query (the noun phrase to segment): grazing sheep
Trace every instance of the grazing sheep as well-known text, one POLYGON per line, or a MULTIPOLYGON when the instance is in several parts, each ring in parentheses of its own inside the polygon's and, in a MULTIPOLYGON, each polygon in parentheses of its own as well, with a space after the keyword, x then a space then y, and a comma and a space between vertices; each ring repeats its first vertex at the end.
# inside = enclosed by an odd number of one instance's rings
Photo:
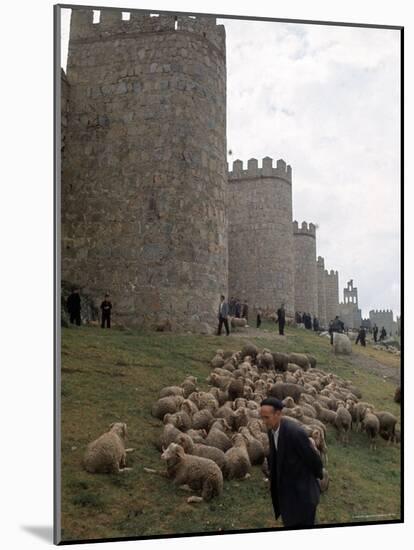
POLYGON ((212 368, 224 367, 223 366, 225 362, 224 359, 221 355, 218 355, 214 356, 210 363, 212 368))
POLYGON ((159 442, 155 444, 160 451, 166 448, 173 442, 177 442, 177 439, 182 436, 185 440, 185 445, 182 447, 187 448, 192 442, 191 438, 189 434, 185 434, 179 430, 172 424, 166 424, 160 437, 159 442))
POLYGON ((349 442, 349 438, 348 434, 351 429, 352 419, 351 415, 349 411, 345 406, 345 404, 340 402, 337 409, 336 413, 335 426, 337 430, 337 435, 341 442, 345 445, 345 442, 349 442))
POLYGON ((250 356, 255 360, 259 352, 258 348, 253 344, 252 343, 248 343, 243 346, 243 347, 240 353, 241 360, 242 358, 243 360, 246 356, 250 356))
POLYGON ((336 412, 326 408, 322 407, 322 405, 317 401, 314 402, 314 407, 316 411, 317 415, 317 418, 324 423, 328 423, 332 425, 335 425, 336 419, 336 412))
POLYGON ((237 398, 239 397, 243 397, 244 393, 244 381, 241 377, 231 381, 227 389, 228 395, 229 395, 229 399, 233 401, 237 398))
POLYGON ((247 426, 248 423, 250 419, 250 417, 246 407, 241 407, 236 410, 234 414, 233 425, 235 431, 237 431, 242 427, 247 426))
MULTIPOLYGON (((183 448, 175 443, 171 443, 161 456, 162 460, 166 461, 168 476, 174 478, 174 484, 179 486, 188 485, 192 490, 201 491, 201 500, 209 501, 215 496, 221 495, 223 488, 223 476, 221 471, 217 464, 210 459, 186 454, 183 448)), ((188 502, 195 502, 197 499, 191 498, 188 502)))
POLYGON ((196 383, 197 385, 197 378, 188 375, 181 385, 182 389, 183 387, 184 397, 187 398, 191 393, 199 391, 198 390, 196 383))
POLYGON ((204 441, 205 444, 219 449, 225 452, 232 447, 232 443, 230 439, 222 430, 217 427, 212 427, 204 441))
POLYGON ((307 355, 302 353, 289 353, 288 357, 289 359, 289 363, 293 363, 297 365, 306 371, 310 368, 310 363, 309 359, 307 355))
POLYGON ((224 371, 228 373, 227 374, 226 376, 221 375, 216 372, 212 372, 206 380, 208 384, 214 387, 216 387, 224 391, 227 390, 228 387, 231 381, 231 373, 224 371))
POLYGON ((132 468, 126 468, 126 455, 125 442, 127 438, 127 424, 118 422, 110 425, 109 431, 103 434, 87 446, 83 460, 83 466, 88 473, 117 473, 130 470, 132 468))
POLYGON ((275 367, 275 365, 273 355, 268 351, 264 351, 260 354, 258 354, 257 359, 257 364, 260 369, 268 370, 276 368, 275 367))
POLYGON ((194 443, 199 444, 197 443, 203 444, 207 435, 207 433, 206 429, 190 429, 183 435, 188 435, 192 440, 194 443))
POLYGON ((193 428, 197 430, 200 429, 208 429, 209 424, 210 425, 214 418, 210 410, 208 409, 201 409, 203 410, 195 412, 192 418, 192 422, 193 428))
POLYGON ((218 403, 216 399, 212 394, 208 392, 204 392, 200 391, 201 392, 194 392, 187 397, 194 402, 197 406, 199 410, 207 408, 214 414, 218 407, 218 403))
POLYGON ((185 399, 181 396, 169 396, 161 398, 152 406, 151 415, 161 420, 164 418, 165 414, 169 413, 172 414, 178 411, 181 404, 185 399))
POLYGON ((388 443, 395 441, 395 430, 398 419, 392 414, 388 412, 384 411, 372 411, 378 419, 380 423, 380 431, 385 434, 388 434, 388 443))
POLYGON ((356 430, 356 431, 360 431, 362 421, 368 408, 372 410, 374 409, 374 406, 368 403, 364 402, 360 402, 356 404, 352 407, 351 405, 351 410, 355 418, 356 430))
POLYGON ((225 452, 225 462, 223 470, 224 476, 227 479, 244 479, 248 477, 251 469, 251 465, 247 449, 247 445, 245 440, 241 434, 235 434, 232 439, 234 446, 225 452))
POLYGON ((252 465, 262 464, 264 460, 265 456, 265 451, 261 442, 261 441, 255 438, 247 427, 242 427, 239 431, 246 441, 247 449, 250 461, 252 465))
POLYGON ((362 421, 362 429, 368 434, 370 441, 370 449, 376 449, 376 439, 380 431, 380 422, 377 416, 373 413, 371 408, 367 408, 365 415, 362 421))
POLYGON ((198 410, 198 409, 194 402, 188 399, 186 399, 181 403, 180 407, 180 411, 184 411, 188 414, 190 418, 199 411, 198 410))
POLYGON ((271 386, 269 390, 269 396, 275 397, 281 400, 289 396, 293 398, 296 403, 298 403, 300 396, 303 392, 303 389, 299 386, 294 384, 280 383, 276 383, 271 386))
POLYGON ((274 366, 275 370, 285 372, 287 371, 289 360, 289 356, 284 353, 276 352, 272 354, 274 362, 274 366))
POLYGON ((191 418, 185 411, 180 411, 172 414, 168 413, 164 416, 163 423, 166 424, 172 424, 181 431, 185 431, 189 430, 192 426, 191 418))
POLYGON ((223 391, 218 388, 214 387, 211 387, 209 391, 210 394, 213 395, 217 402, 219 406, 220 407, 225 404, 225 402, 229 399, 227 391, 223 391))
POLYGON ((307 356, 310 366, 310 368, 314 369, 316 367, 317 361, 317 360, 313 355, 309 354, 304 354, 307 356))
POLYGON ((159 396, 159 398, 161 398, 173 395, 183 396, 184 398, 184 391, 182 387, 176 386, 169 386, 161 389, 159 396))
POLYGON ((326 427, 322 422, 315 418, 307 416, 299 405, 293 408, 295 409, 288 409, 288 412, 292 414, 293 418, 295 418, 301 422, 302 424, 316 426, 320 428, 323 432, 325 437, 326 433, 326 427))
POLYGON ((328 463, 327 447, 323 430, 317 427, 313 426, 311 432, 310 437, 315 443, 316 447, 320 454, 324 464, 327 465, 328 463))

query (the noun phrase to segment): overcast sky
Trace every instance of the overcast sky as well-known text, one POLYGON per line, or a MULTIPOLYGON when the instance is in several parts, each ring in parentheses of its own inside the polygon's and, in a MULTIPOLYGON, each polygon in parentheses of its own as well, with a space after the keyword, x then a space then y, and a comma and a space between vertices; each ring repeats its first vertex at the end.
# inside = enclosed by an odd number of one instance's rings
MULTIPOLYGON (((370 309, 393 309, 394 316, 400 314, 400 112, 400 31, 390 30, 318 25, 232 20, 220 20, 226 27, 227 49, 227 145, 232 154, 228 159, 230 167, 234 160, 242 159, 246 167, 248 158, 258 158, 260 167, 262 157, 282 158, 293 167, 293 219, 317 224, 317 254, 325 257, 325 268, 339 270, 339 299, 343 299, 343 288, 351 277, 359 292, 359 305, 365 318, 370 309)), ((66 45, 68 33, 68 17, 62 16, 62 66, 66 65, 66 45)))

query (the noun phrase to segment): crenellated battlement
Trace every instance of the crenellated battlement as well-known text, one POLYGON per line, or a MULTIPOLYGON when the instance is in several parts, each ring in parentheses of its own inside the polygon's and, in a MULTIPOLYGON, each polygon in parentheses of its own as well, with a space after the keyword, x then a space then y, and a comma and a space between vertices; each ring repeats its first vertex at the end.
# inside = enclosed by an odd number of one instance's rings
POLYGON ((372 315, 381 314, 387 314, 392 315, 393 313, 393 311, 388 309, 386 310, 370 310, 369 315, 374 314, 372 315))
POLYGON ((297 221, 296 220, 292 222, 293 230, 293 234, 296 235, 307 235, 316 238, 316 228, 315 224, 311 223, 303 222, 302 223, 300 228, 299 225, 297 221))
POLYGON ((325 269, 325 275, 328 277, 336 277, 337 279, 338 275, 338 271, 337 270, 335 271, 331 269, 330 271, 329 271, 325 269))
POLYGON ((225 52, 225 34, 224 25, 216 25, 216 17, 204 16, 186 16, 161 13, 159 14, 136 12, 125 12, 120 9, 99 9, 98 10, 84 9, 72 9, 70 36, 70 41, 100 40, 114 36, 142 33, 167 32, 176 32, 183 31, 197 34, 208 40, 216 47, 225 52), (99 22, 94 23, 94 11, 100 11, 99 22), (130 19, 122 19, 122 13, 129 13, 130 19))
POLYGON ((269 157, 264 157, 262 160, 262 166, 260 167, 257 159, 253 158, 248 160, 246 169, 243 168, 243 161, 238 159, 233 162, 232 172, 230 171, 228 166, 228 177, 229 181, 257 178, 277 178, 282 179, 290 183, 292 182, 292 170, 290 165, 287 165, 283 159, 278 159, 274 168, 273 163, 273 159, 269 157))

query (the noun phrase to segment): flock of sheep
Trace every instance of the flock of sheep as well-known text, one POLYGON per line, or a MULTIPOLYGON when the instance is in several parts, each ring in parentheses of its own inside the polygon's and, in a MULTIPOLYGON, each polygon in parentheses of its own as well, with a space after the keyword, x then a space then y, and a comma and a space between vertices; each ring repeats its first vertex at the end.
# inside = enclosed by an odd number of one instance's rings
MULTIPOLYGON (((399 434, 396 429, 397 418, 387 411, 376 411, 373 405, 363 401, 360 391, 349 381, 317 369, 315 356, 301 353, 273 353, 266 348, 260 352, 253 344, 247 344, 238 352, 218 350, 211 362, 211 373, 207 379, 209 391, 199 391, 196 378, 189 376, 178 386, 164 386, 152 408, 152 415, 164 422, 163 431, 156 445, 167 468, 165 472, 144 468, 148 472, 161 473, 171 479, 177 486, 197 492, 202 496, 191 496, 187 502, 207 501, 221 494, 224 480, 249 478, 252 465, 260 465, 264 474, 268 476, 266 457, 269 452, 269 442, 266 430, 260 418, 260 403, 265 397, 274 396, 284 402, 283 415, 291 421, 302 425, 309 437, 313 439, 326 467, 328 463, 326 436, 327 424, 334 427, 341 442, 346 445, 353 429, 367 432, 370 447, 375 449, 378 436, 395 443, 399 441, 399 434)), ((119 473, 126 470, 126 455, 131 449, 126 449, 127 427, 122 423, 114 423, 107 432, 88 446, 84 458, 84 466, 87 471, 119 473)), ((324 468, 324 479, 320 481, 322 491, 327 490, 329 483, 328 471, 324 468)))

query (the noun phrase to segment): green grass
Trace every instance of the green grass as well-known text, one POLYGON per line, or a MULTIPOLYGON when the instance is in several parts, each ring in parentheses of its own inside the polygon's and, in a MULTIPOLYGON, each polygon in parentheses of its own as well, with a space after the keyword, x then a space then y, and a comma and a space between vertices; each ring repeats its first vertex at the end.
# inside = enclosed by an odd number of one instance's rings
MULTIPOLYGON (((282 527, 274 519, 267 487, 259 467, 254 467, 250 480, 225 482, 223 495, 209 503, 187 504, 187 494, 174 487, 170 480, 144 472, 144 467, 163 469, 159 453, 154 445, 161 431, 162 423, 149 414, 162 386, 181 383, 185 376, 191 374, 198 377, 200 388, 207 388, 206 378, 210 372, 209 363, 217 348, 239 350, 246 340, 239 334, 228 337, 185 335, 134 331, 104 330, 94 327, 82 327, 78 329, 62 329, 62 539, 68 540, 248 529, 282 527), (81 461, 86 445, 105 431, 115 420, 128 423, 129 439, 126 446, 135 448, 135 452, 128 454, 128 465, 134 470, 118 475, 92 475, 82 470, 81 461)), ((379 440, 376 451, 369 451, 366 434, 352 433, 350 446, 344 447, 337 442, 333 430, 328 430, 328 471, 332 479, 328 492, 322 495, 318 513, 319 523, 341 523, 400 518, 400 448, 379 440)), ((362 390, 364 399, 399 416, 399 406, 393 402, 395 385, 350 363, 348 358, 333 357, 328 339, 318 337, 310 331, 287 328, 287 339, 277 338, 274 324, 263 323, 260 336, 249 338, 260 348, 267 347, 274 351, 296 351, 313 353, 318 359, 317 367, 351 380, 362 390)), ((386 352, 377 352, 374 358, 396 368, 395 357, 386 352)), ((368 352, 355 347, 354 355, 368 352)))

